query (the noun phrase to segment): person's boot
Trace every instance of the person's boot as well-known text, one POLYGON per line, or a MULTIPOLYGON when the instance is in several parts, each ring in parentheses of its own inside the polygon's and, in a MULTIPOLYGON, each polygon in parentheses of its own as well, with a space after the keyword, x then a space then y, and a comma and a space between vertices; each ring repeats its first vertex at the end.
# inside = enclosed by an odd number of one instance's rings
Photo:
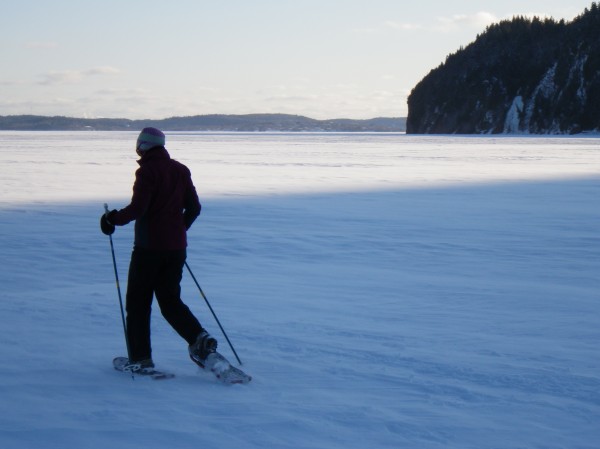
POLYGON ((148 372, 153 370, 155 366, 152 359, 148 358, 143 360, 137 361, 128 361, 124 367, 124 371, 129 372, 134 372, 141 373, 148 372))
POLYGON ((190 345, 188 349, 190 357, 193 361, 201 367, 204 368, 204 362, 208 356, 212 353, 216 352, 217 346, 217 340, 211 336, 206 331, 202 331, 198 336, 194 344, 190 345))

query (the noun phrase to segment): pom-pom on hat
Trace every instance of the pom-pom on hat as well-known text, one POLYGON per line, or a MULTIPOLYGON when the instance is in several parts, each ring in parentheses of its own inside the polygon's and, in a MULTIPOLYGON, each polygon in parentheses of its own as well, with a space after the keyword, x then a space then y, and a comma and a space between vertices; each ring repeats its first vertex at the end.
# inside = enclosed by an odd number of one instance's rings
POLYGON ((165 146, 166 140, 164 133, 157 129, 152 127, 145 127, 141 132, 137 140, 136 146, 136 150, 138 153, 142 153, 154 147, 159 146, 165 146))

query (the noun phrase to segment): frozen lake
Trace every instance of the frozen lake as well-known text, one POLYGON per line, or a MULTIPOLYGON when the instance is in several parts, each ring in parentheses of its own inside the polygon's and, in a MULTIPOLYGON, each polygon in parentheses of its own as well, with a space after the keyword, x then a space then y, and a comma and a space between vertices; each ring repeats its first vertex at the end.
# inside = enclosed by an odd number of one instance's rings
MULTIPOLYGON (((245 134, 170 133, 167 146, 172 156, 190 166, 202 197, 247 196, 273 194, 348 191, 383 190, 511 181, 528 181, 593 176, 600 174, 599 138, 547 137, 478 137, 410 136, 398 134, 245 134)), ((133 150, 138 133, 100 132, 62 132, 34 133, 0 132, 0 162, 3 168, 1 202, 24 202, 103 199, 109 196, 127 197, 129 192, 123 192, 132 180, 137 156, 133 150), (41 175, 32 185, 29 175, 34 167, 41 175)))
MULTIPOLYGON (((209 134, 166 132, 170 155, 190 167, 204 209, 189 233, 188 260, 254 380, 248 386, 223 387, 189 362, 184 342, 165 324, 156 307, 153 316, 154 359, 158 366, 175 372, 176 378, 165 382, 133 381, 112 370, 110 360, 125 351, 108 239, 100 233, 98 222, 104 202, 117 209, 128 204, 136 165, 134 147, 137 132, 0 132, 0 243, 3 268, 0 273, 0 355, 5 365, 0 375, 0 447, 19 448, 166 448, 420 448, 599 448, 600 432, 600 137, 477 136, 408 136, 401 134, 209 134)), ((134 226, 119 228, 113 236, 121 280, 125 284, 134 226)), ((191 280, 184 276, 183 298, 214 335, 221 336, 191 280)), ((233 359, 222 337, 221 352, 233 359)))

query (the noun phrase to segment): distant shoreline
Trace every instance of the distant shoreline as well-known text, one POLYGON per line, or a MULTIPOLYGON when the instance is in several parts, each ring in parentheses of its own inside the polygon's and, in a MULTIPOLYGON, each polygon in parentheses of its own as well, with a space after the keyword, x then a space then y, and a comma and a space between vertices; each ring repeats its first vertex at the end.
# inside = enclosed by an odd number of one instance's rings
POLYGON ((298 115, 274 114, 222 115, 215 114, 181 117, 174 117, 158 120, 144 119, 140 120, 99 118, 93 119, 58 116, 20 115, 0 116, 0 130, 8 131, 133 131, 148 126, 152 126, 169 131, 208 132, 406 132, 406 117, 382 117, 361 120, 351 119, 340 119, 318 120, 298 115))

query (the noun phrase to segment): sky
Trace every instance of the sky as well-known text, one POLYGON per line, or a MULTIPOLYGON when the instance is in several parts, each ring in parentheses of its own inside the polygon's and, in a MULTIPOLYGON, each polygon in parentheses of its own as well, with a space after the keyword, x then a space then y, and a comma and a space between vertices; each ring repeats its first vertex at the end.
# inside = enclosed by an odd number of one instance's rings
POLYGON ((315 119, 344 118, 402 117, 407 115, 406 99, 413 87, 450 54, 471 43, 489 24, 520 15, 570 20, 592 4, 587 0, 432 1, 368 0, 175 0, 171 1, 137 0, 55 0, 48 2, 21 0, 4 3, 0 17, 0 115, 28 114, 96 118, 160 119, 165 117, 216 114, 282 113, 304 115, 315 119))

